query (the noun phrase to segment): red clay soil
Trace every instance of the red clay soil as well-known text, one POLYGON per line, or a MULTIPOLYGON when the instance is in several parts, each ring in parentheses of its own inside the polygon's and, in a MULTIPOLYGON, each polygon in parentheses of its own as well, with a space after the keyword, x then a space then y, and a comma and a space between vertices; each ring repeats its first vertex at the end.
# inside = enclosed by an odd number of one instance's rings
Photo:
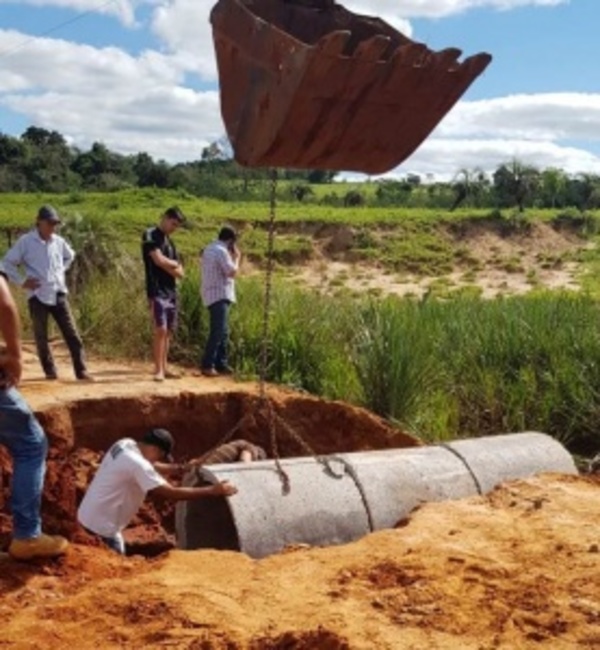
POLYGON ((103 549, 75 546, 64 559, 31 567, 0 560, 0 646, 14 648, 162 648, 216 650, 376 650, 599 649, 600 641, 600 483, 591 479, 550 475, 507 484, 485 497, 425 505, 402 528, 376 533, 349 545, 320 549, 298 549, 256 562, 239 553, 206 551, 173 551, 159 559, 121 558, 103 549))
MULTIPOLYGON (((257 562, 240 553, 208 551, 172 551, 158 558, 120 557, 101 547, 93 547, 74 524, 74 509, 103 449, 122 435, 140 435, 148 425, 169 426, 177 437, 181 455, 196 455, 211 447, 223 432, 254 405, 255 389, 219 379, 217 383, 191 377, 156 387, 137 369, 120 369, 122 381, 94 384, 26 382, 23 390, 48 430, 52 445, 44 504, 46 527, 85 544, 74 544, 65 558, 31 565, 15 563, 0 553, 0 647, 27 649, 50 647, 59 649, 168 648, 192 650, 377 650, 600 649, 600 481, 589 478, 552 475, 504 484, 488 496, 422 506, 398 529, 372 534, 355 543, 331 548, 296 548, 257 562)), ((363 411, 291 393, 273 391, 277 410, 321 452, 416 444, 411 438, 393 432, 385 423, 363 411)), ((135 549, 151 554, 169 546, 169 512, 162 507, 145 507, 129 534, 135 549)), ((9 474, 6 454, 0 448, 0 499, 6 499, 9 474)), ((242 435, 262 444, 261 430, 250 423, 242 435)), ((7 503, 0 502, 0 530, 8 531, 7 503)), ((282 447, 288 456, 299 451, 287 442, 282 447)))
MULTIPOLYGON (((238 384, 224 377, 214 380, 187 375, 178 380, 158 385, 152 381, 145 367, 115 365, 97 361, 94 365, 99 381, 93 384, 84 384, 72 381, 47 382, 38 377, 35 359, 29 356, 26 371, 29 378, 22 386, 22 391, 35 411, 49 438, 50 446, 43 502, 44 527, 49 532, 63 535, 78 543, 95 543, 76 523, 76 509, 104 451, 121 437, 139 437, 150 427, 165 427, 173 433, 176 440, 175 454, 179 460, 198 457, 216 445, 223 436, 242 420, 243 424, 236 435, 270 448, 255 384, 238 384)), ((340 402, 331 402, 274 387, 268 392, 275 410, 318 454, 348 451, 413 446, 419 444, 416 439, 392 428, 385 422, 366 411, 340 402)), ((174 547, 174 517, 172 504, 159 502, 146 504, 125 534, 131 551, 153 556, 174 547)), ((0 550, 9 543, 10 521, 6 514, 12 468, 6 451, 0 447, 0 550)), ((283 457, 306 455, 305 450, 287 436, 280 434, 279 451, 283 457)))

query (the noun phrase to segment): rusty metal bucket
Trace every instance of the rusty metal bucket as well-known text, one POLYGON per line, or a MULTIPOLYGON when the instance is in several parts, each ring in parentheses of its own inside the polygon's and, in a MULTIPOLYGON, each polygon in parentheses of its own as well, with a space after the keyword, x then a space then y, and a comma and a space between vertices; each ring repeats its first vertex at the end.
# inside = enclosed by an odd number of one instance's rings
POLYGON ((218 0, 211 13, 221 93, 221 112, 237 162, 245 166, 343 170, 379 174, 394 168, 414 152, 491 61, 490 54, 481 53, 459 62, 460 50, 454 48, 434 53, 423 44, 414 42, 378 18, 356 15, 329 0, 218 0))

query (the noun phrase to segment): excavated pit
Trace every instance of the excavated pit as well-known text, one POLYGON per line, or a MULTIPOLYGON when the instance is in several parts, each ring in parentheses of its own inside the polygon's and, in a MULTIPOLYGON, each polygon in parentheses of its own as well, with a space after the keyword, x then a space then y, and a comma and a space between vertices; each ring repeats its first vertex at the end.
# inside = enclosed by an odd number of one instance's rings
MULTIPOLYGON (((45 529, 50 533, 61 534, 78 543, 97 544, 76 523, 76 509, 104 451, 117 440, 124 437, 139 438, 149 427, 164 427, 172 432, 176 441, 175 457, 178 461, 200 456, 211 448, 248 413, 258 410, 259 400, 255 394, 240 392, 204 393, 183 392, 174 396, 153 396, 89 398, 46 407, 35 412, 49 438, 50 447, 42 510, 45 529)), ((275 410, 317 453, 322 454, 419 446, 418 440, 389 426, 385 421, 362 409, 340 402, 330 402, 309 396, 293 394, 279 394, 271 398, 275 410)), ((125 534, 129 552, 152 556, 174 547, 174 509, 171 503, 148 501, 125 534)), ((9 540, 10 526, 8 497, 12 472, 10 459, 5 449, 0 446, 0 547, 5 547, 9 540)), ((236 435, 269 449, 268 434, 252 419, 247 420, 236 435)), ((279 439, 279 450, 282 457, 303 455, 297 444, 286 436, 279 439)))

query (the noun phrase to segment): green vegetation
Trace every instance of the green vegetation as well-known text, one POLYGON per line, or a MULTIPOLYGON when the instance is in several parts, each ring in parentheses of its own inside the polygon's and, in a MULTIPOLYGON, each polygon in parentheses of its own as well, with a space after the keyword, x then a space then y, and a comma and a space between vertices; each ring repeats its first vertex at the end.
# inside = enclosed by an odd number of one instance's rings
MULTIPOLYGON (((73 204, 81 201, 81 191, 99 191, 107 193, 129 188, 157 188, 181 191, 192 196, 228 201, 266 201, 270 190, 270 170, 242 168, 233 161, 231 147, 227 141, 217 141, 204 149, 199 160, 173 164, 154 159, 145 152, 127 156, 111 151, 102 143, 96 142, 86 151, 69 146, 64 135, 31 125, 19 138, 0 133, 0 192, 25 192, 70 193, 73 204)), ((424 182, 419 175, 409 174, 399 180, 388 179, 366 184, 346 183, 330 183, 338 174, 321 170, 280 170, 279 196, 281 200, 335 207, 356 208, 380 206, 439 209, 452 212, 459 208, 515 209, 522 214, 525 208, 574 209, 581 211, 600 208, 600 176, 589 174, 570 175, 559 169, 538 170, 515 159, 502 164, 490 175, 480 170, 460 169, 451 182, 424 182)))
MULTIPOLYGON (((534 223, 545 222, 593 241, 600 228, 600 211, 579 212, 529 209, 523 215, 486 209, 461 209, 450 213, 437 209, 385 207, 349 208, 287 202, 278 205, 276 261, 282 265, 304 262, 314 257, 314 244, 325 241, 335 226, 351 231, 347 250, 336 254, 349 261, 376 264, 391 272, 437 275, 449 272, 455 265, 477 269, 481 262, 461 241, 472 229, 485 228, 503 237, 526 233, 534 223)), ((200 249, 209 242, 222 222, 229 222, 242 231, 244 251, 253 263, 260 265, 264 257, 268 208, 259 202, 235 202, 193 197, 185 191, 144 188, 111 193, 47 194, 3 194, 3 213, 0 229, 0 253, 19 231, 29 228, 40 205, 50 201, 70 221, 81 221, 81 216, 112 231, 115 239, 131 255, 138 255, 142 229, 157 223, 162 210, 173 204, 179 205, 188 217, 188 225, 177 233, 176 241, 187 265, 194 263, 200 249)), ((561 256, 548 253, 541 264, 550 269, 562 261, 561 256)), ((498 260, 498 266, 517 271, 521 268, 517 260, 498 260)), ((589 262, 594 251, 584 258, 589 262)))
MULTIPOLYGON (((600 447, 597 423, 600 410, 600 306, 590 297, 578 294, 538 293, 534 296, 484 301, 465 293, 447 301, 359 298, 340 295, 334 299, 305 291, 284 280, 276 282, 272 312, 269 380, 333 398, 361 404, 429 440, 530 429, 549 432, 577 451, 587 451, 600 447)), ((88 346, 104 356, 147 358, 150 352, 150 325, 139 274, 125 283, 112 275, 96 278, 74 300, 88 346)), ((240 301, 232 313, 232 360, 242 378, 256 376, 260 345, 263 285, 257 278, 240 281, 240 301)), ((207 334, 207 316, 199 301, 198 277, 193 273, 181 284, 181 320, 173 351, 178 361, 195 366, 207 334)))
MULTIPOLYGON (((332 296, 302 290, 286 273, 278 273, 273 301, 270 380, 322 395, 361 404, 430 440, 533 428, 551 433, 579 452, 599 449, 600 377, 600 254, 595 246, 570 253, 548 251, 536 257, 537 269, 557 268, 571 259, 582 263, 581 294, 542 291, 538 273, 528 270, 527 281, 537 289, 527 297, 480 300, 481 288, 475 284, 481 259, 469 247, 469 234, 482 228, 504 240, 513 237, 519 242, 516 256, 491 247, 498 268, 516 272, 527 249, 527 237, 541 221, 593 245, 598 240, 600 213, 592 212, 528 209, 522 213, 467 209, 452 212, 391 207, 358 207, 354 209, 288 201, 281 203, 277 223, 276 260, 280 269, 311 258, 316 242, 325 242, 341 229, 350 236, 341 251, 331 250, 330 257, 374 264, 371 270, 343 271, 329 282, 332 296), (469 285, 457 287, 453 280, 438 277, 423 300, 385 298, 380 287, 348 291, 345 280, 370 280, 382 266, 392 272, 439 276, 458 266, 469 285)), ((207 333, 206 311, 201 306, 194 257, 225 220, 241 229, 243 250, 256 265, 264 262, 268 210, 264 204, 199 199, 183 191, 146 188, 111 193, 41 194, 4 194, 0 253, 19 230, 30 226, 38 206, 49 200, 68 217, 65 232, 80 254, 80 265, 72 279, 78 319, 88 347, 107 357, 149 358, 151 334, 139 259, 141 229, 157 222, 161 210, 177 203, 189 217, 189 223, 175 238, 186 259, 188 274, 181 286, 181 320, 173 351, 178 362, 196 365, 207 333)), ((240 302, 232 313, 232 360, 242 378, 256 377, 261 328, 262 288, 260 277, 240 280, 240 302)), ((324 275, 328 263, 323 259, 320 269, 324 275)))

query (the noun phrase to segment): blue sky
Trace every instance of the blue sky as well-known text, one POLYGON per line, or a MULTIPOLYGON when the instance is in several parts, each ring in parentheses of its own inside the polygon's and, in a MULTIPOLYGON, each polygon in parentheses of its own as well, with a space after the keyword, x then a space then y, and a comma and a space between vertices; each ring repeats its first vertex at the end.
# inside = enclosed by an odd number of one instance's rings
MULTIPOLYGON (((204 145, 225 133, 219 117, 216 75, 208 18, 212 2, 202 0, 39 0, 0 0, 0 131, 18 136, 30 123, 61 131, 77 146, 87 146, 97 139, 122 152, 146 150, 158 158, 181 160, 196 158, 204 145)), ((346 0, 346 7, 364 13, 378 14, 432 48, 460 47, 466 55, 488 50, 494 57, 492 64, 418 152, 398 170, 399 175, 410 171, 446 176, 463 167, 491 168, 515 156, 540 167, 561 166, 572 172, 585 171, 600 173, 600 41, 594 31, 600 23, 600 1, 592 0, 346 0)))

